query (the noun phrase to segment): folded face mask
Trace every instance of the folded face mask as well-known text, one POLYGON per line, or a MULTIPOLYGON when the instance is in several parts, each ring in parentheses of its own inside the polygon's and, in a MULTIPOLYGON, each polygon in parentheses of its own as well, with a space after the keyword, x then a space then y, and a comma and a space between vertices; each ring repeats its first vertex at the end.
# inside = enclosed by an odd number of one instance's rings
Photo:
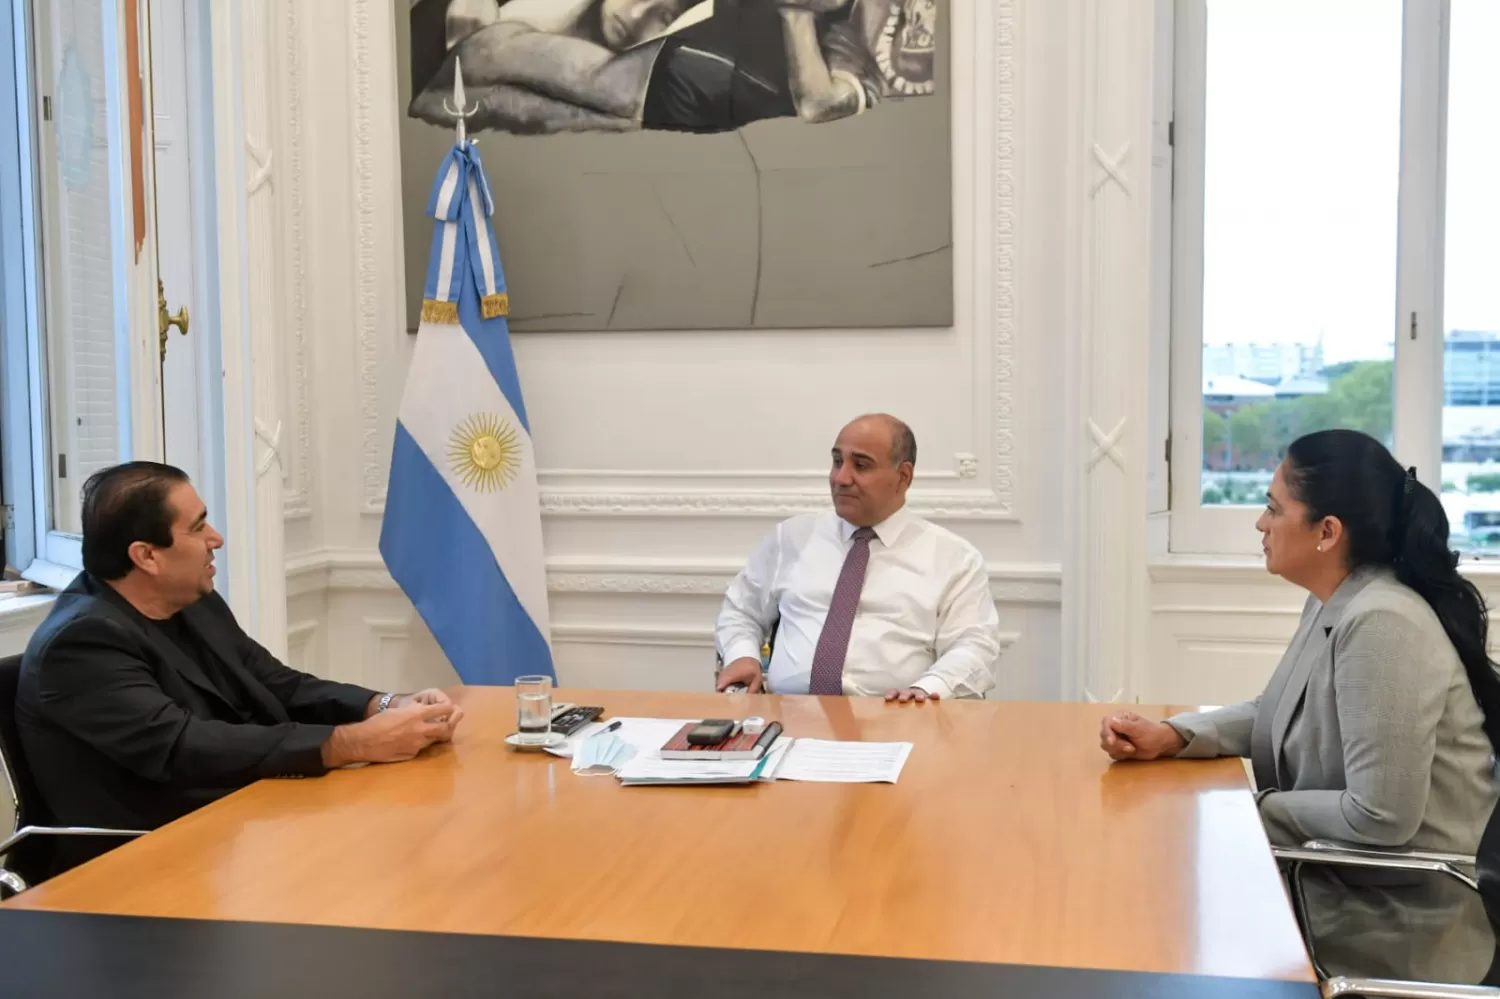
POLYGON ((572 767, 575 771, 591 767, 608 767, 617 769, 635 755, 635 748, 615 734, 611 732, 598 734, 583 741, 573 756, 572 767))

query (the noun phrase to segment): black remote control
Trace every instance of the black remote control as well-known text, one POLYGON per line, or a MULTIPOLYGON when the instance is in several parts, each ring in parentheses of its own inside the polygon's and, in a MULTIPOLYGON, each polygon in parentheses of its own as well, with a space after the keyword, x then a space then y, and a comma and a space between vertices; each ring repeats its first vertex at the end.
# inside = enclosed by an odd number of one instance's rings
POLYGON ((565 735, 570 735, 599 717, 605 710, 601 707, 577 706, 553 719, 551 727, 553 731, 565 735))

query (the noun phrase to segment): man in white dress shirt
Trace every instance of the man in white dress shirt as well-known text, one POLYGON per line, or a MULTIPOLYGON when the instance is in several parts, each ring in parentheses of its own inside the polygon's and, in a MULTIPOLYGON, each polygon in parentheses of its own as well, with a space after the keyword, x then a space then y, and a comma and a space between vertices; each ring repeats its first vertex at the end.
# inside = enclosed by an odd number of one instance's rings
POLYGON ((767 681, 776 693, 872 695, 903 703, 950 697, 979 697, 994 685, 994 666, 999 653, 998 619, 981 554, 963 538, 903 510, 916 459, 915 437, 903 421, 878 413, 858 418, 841 431, 833 448, 830 481, 834 511, 799 516, 780 523, 729 587, 718 619, 716 641, 724 667, 717 680, 720 691, 735 683, 759 692, 767 681), (763 682, 760 652, 774 631, 774 646, 767 676, 763 682))

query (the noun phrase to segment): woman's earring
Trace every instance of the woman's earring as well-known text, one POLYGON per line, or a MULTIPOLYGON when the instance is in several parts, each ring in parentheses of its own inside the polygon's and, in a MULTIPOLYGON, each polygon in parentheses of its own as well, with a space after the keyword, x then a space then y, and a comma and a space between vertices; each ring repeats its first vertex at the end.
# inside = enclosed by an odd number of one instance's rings
POLYGON ((1324 547, 1320 542, 1316 547, 1316 551, 1320 552, 1320 553, 1324 551, 1324 547))

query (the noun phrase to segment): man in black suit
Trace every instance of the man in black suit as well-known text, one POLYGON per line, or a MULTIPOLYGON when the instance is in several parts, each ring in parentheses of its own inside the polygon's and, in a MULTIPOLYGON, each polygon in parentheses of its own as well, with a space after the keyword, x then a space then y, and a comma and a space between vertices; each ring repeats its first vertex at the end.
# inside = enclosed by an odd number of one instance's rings
MULTIPOLYGON (((228 607, 213 590, 214 554, 224 540, 208 523, 205 505, 183 472, 168 465, 134 461, 95 473, 82 490, 83 570, 67 588, 28 645, 21 668, 16 721, 30 767, 53 820, 66 825, 152 829, 264 777, 317 776, 347 764, 409 760, 428 746, 450 740, 463 711, 439 690, 397 696, 316 678, 286 667, 240 629, 228 607)), ((57 869, 63 869, 117 844, 71 838, 59 845, 57 869)))

